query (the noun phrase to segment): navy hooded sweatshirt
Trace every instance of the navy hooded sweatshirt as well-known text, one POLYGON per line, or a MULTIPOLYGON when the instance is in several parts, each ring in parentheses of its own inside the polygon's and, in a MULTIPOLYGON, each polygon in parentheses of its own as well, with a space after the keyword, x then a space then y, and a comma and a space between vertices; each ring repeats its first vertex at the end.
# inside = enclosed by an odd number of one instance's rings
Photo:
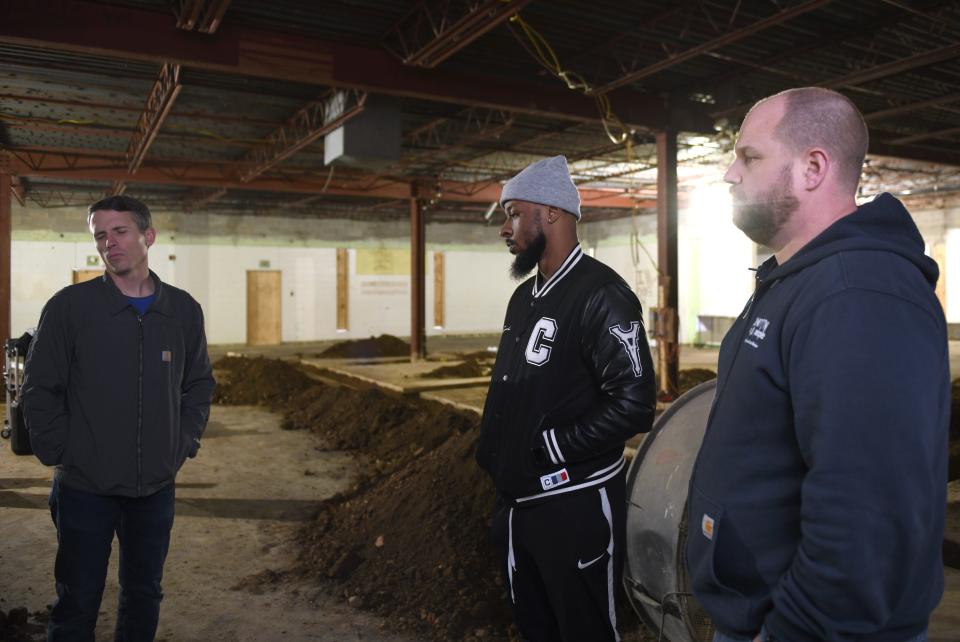
POLYGON ((722 633, 748 638, 764 627, 775 640, 786 642, 839 641, 904 642, 924 630, 943 590, 942 543, 946 497, 950 380, 945 318, 934 289, 938 276, 937 264, 924 254, 924 242, 909 214, 897 199, 885 193, 834 223, 781 266, 772 257, 758 269, 755 294, 721 343, 717 392, 689 488, 687 559, 695 595, 722 633))

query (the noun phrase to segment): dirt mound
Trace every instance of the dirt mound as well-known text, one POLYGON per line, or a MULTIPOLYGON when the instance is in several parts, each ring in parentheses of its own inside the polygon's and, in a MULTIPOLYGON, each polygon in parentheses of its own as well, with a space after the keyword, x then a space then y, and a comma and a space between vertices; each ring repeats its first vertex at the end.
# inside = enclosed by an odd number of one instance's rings
POLYGON ((214 369, 219 372, 218 381, 213 398, 213 403, 235 405, 263 405, 275 408, 288 403, 290 399, 316 384, 295 364, 275 359, 236 357, 225 357, 214 363, 214 369))
POLYGON ((335 344, 318 354, 319 357, 340 358, 367 358, 390 357, 404 357, 410 355, 410 344, 392 335, 384 334, 379 337, 359 340, 349 340, 335 344))
POLYGON ((13 608, 6 612, 0 607, 0 640, 7 642, 32 642, 46 639, 46 623, 49 615, 45 612, 39 611, 30 614, 25 607, 13 608), (30 622, 31 617, 35 622, 30 622))
POLYGON ((326 503, 318 517, 303 530, 302 573, 335 581, 336 591, 352 604, 388 617, 398 628, 444 640, 467 640, 480 628, 484 634, 504 638, 511 618, 488 536, 488 520, 494 496, 493 486, 472 460, 480 428, 477 415, 459 412, 436 402, 392 396, 375 389, 361 390, 318 385, 295 398, 283 421, 284 427, 313 430, 333 448, 358 450, 370 463, 364 479, 350 492, 326 503))
POLYGON ((698 385, 705 382, 716 378, 717 374, 713 370, 702 368, 691 368, 678 371, 678 394, 683 394, 698 385))
POLYGON ((466 359, 461 363, 442 366, 421 375, 422 378, 469 378, 490 376, 494 362, 488 357, 486 361, 473 357, 466 359))
POLYGON ((480 628, 483 636, 506 640, 511 619, 497 560, 488 539, 488 519, 495 495, 491 484, 472 461, 478 435, 475 429, 454 435, 439 446, 376 481, 362 492, 327 503, 317 519, 305 529, 305 548, 302 558, 306 572, 336 581, 338 592, 351 604, 379 613, 402 630, 410 630, 437 640, 470 640, 480 628))
POLYGON ((439 403, 414 400, 387 394, 378 389, 355 390, 351 388, 317 384, 292 399, 282 421, 282 427, 286 429, 305 429, 315 431, 333 449, 358 451, 371 462, 376 472, 383 473, 405 464, 446 441, 451 435, 477 428, 478 421, 475 416, 459 412, 439 403))
MULTIPOLYGON (((321 582, 352 606, 384 615, 386 625, 428 639, 472 642, 517 639, 500 570, 503 561, 497 559, 489 539, 489 521, 495 493, 491 482, 475 463, 474 455, 479 434, 479 417, 436 402, 387 394, 377 389, 360 390, 314 382, 312 386, 289 399, 282 424, 285 428, 313 430, 330 448, 356 450, 364 473, 349 491, 324 502, 316 518, 304 524, 300 535, 302 550, 298 567, 288 573, 321 582)), ((642 640, 639 623, 627 607, 619 614, 626 640, 642 640)), ((251 578, 251 585, 237 585, 237 590, 259 590, 286 578, 286 573, 251 578)), ((225 364, 247 369, 248 364, 237 362, 225 364)))

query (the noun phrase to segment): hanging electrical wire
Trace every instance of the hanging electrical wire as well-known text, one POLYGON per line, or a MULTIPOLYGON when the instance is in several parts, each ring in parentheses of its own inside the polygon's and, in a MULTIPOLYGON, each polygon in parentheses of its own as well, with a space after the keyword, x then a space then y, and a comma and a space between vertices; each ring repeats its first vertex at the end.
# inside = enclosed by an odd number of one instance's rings
POLYGON ((517 13, 509 19, 508 26, 514 36, 535 60, 550 72, 565 83, 568 88, 594 98, 601 118, 601 122, 608 137, 613 143, 628 143, 632 133, 614 112, 608 95, 596 93, 594 89, 580 74, 563 68, 554 50, 544 37, 517 13))

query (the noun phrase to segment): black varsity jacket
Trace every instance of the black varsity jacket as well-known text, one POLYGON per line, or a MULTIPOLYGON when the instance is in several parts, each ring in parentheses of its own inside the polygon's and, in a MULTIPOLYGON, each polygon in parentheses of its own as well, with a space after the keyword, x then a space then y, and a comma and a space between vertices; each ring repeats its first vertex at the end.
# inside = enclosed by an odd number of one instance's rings
POLYGON ((554 275, 545 282, 537 275, 521 284, 511 297, 485 406, 477 455, 478 464, 491 475, 496 487, 505 500, 521 506, 603 483, 624 468, 623 443, 627 438, 651 428, 655 410, 655 378, 638 299, 616 272, 584 253, 577 244, 554 275))

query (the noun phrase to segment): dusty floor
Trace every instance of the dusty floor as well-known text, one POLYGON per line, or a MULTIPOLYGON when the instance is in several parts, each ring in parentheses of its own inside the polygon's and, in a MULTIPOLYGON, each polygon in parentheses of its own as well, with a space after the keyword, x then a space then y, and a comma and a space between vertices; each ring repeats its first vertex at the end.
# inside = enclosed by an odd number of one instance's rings
MULTIPOLYGON (((179 477, 176 517, 164 580, 165 596, 157 639, 172 642, 229 642, 287 640, 410 642, 414 639, 386 633, 380 620, 346 606, 310 584, 285 582, 274 587, 262 579, 273 571, 289 567, 298 551, 293 539, 297 527, 321 499, 347 488, 354 472, 352 457, 342 452, 316 452, 313 434, 279 430, 279 417, 258 408, 214 406, 200 456, 186 464, 179 477), (254 592, 235 587, 254 584, 254 592)), ((56 540, 46 503, 51 471, 32 458, 11 455, 6 440, 0 445, 0 609, 26 606, 31 612, 44 610, 53 599, 52 571, 56 540)), ((117 591, 116 557, 114 553, 97 630, 98 640, 112 639, 117 591)))
MULTIPOLYGON (((165 582, 166 594, 158 639, 170 642, 209 640, 381 640, 385 642, 413 642, 416 638, 389 633, 380 619, 345 605, 326 590, 303 582, 271 582, 272 572, 290 567, 297 553, 296 530, 318 501, 348 488, 356 470, 352 458, 344 452, 318 452, 315 436, 303 431, 279 431, 280 417, 255 407, 216 407, 200 458, 187 464, 179 479, 177 516, 165 582)), ((50 471, 31 458, 12 456, 6 441, 0 441, 0 611, 23 605, 31 611, 42 611, 53 598, 52 571, 55 537, 46 507, 50 471)), ((960 572, 947 569, 948 592, 933 619, 930 639, 935 642, 960 642, 960 572)), ((318 344, 296 344, 273 348, 213 347, 210 352, 216 357, 230 351, 277 356, 313 356, 318 344)), ((110 569, 97 639, 111 639, 116 597, 115 560, 110 569)), ((443 337, 432 345, 437 352, 483 350, 496 339, 479 335, 461 338, 443 337)), ((682 358, 682 367, 715 366, 716 350, 685 349, 682 358)), ((474 407, 475 388, 426 393, 474 407)), ((955 507, 960 497, 954 487, 950 501, 955 507)))

